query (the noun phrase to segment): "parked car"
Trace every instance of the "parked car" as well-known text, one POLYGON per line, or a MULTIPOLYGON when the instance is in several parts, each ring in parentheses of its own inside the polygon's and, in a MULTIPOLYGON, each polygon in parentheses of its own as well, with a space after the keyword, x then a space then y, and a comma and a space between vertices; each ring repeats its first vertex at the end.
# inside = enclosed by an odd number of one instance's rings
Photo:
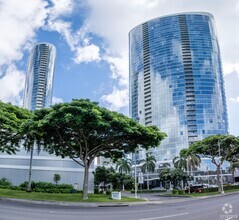
POLYGON ((203 188, 205 188, 203 184, 193 184, 195 185, 190 185, 190 186, 186 188, 185 192, 188 193, 189 193, 189 189, 190 189, 190 193, 201 193, 203 188))

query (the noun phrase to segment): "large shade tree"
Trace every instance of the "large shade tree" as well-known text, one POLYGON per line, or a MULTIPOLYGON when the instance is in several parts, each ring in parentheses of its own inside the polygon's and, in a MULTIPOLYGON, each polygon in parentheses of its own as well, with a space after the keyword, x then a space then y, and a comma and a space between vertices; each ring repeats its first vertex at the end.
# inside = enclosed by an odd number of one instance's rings
POLYGON ((188 151, 187 149, 187 154, 199 154, 203 157, 208 158, 210 158, 212 163, 216 166, 217 176, 217 181, 219 192, 221 192, 222 191, 220 178, 220 172, 221 166, 225 160, 230 162, 237 161, 239 156, 239 138, 236 137, 232 135, 214 135, 206 138, 201 141, 196 142, 189 146, 188 151))
POLYGON ((68 156, 76 161, 84 167, 83 199, 87 199, 89 173, 89 169, 94 159, 101 154, 110 153, 113 157, 115 152, 122 151, 126 153, 133 152, 136 147, 140 146, 147 149, 150 147, 155 147, 159 145, 161 140, 165 137, 165 134, 160 132, 156 126, 152 126, 146 127, 127 117, 122 114, 110 111, 105 108, 100 107, 97 103, 86 100, 74 100, 70 103, 63 103, 54 105, 49 112, 46 113, 44 117, 38 117, 38 129, 42 137, 44 144, 48 151, 64 157, 68 156))
POLYGON ((4 152, 8 154, 13 154, 17 151, 21 141, 23 137, 23 133, 21 131, 21 127, 23 123, 27 120, 32 117, 32 113, 26 109, 20 108, 11 104, 0 102, 0 152, 4 152))

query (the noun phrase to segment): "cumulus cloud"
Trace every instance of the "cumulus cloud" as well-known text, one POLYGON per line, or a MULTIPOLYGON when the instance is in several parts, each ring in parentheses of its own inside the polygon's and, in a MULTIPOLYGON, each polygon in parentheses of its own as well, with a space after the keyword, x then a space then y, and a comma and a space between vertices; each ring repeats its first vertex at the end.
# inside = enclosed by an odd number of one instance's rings
POLYGON ((238 63, 234 63, 224 62, 223 65, 223 70, 225 75, 228 74, 232 74, 230 73, 237 72, 239 75, 239 61, 238 63))
POLYGON ((14 65, 9 65, 5 72, 5 75, 1 78, 0 83, 1 92, 0 93, 0 100, 4 102, 10 102, 13 104, 22 106, 22 98, 20 95, 20 91, 22 91, 24 87, 25 81, 25 76, 23 72, 18 70, 14 65))
POLYGON ((229 98, 229 102, 230 101, 234 103, 239 103, 239 96, 235 98, 229 98))
POLYGON ((6 65, 10 63, 15 60, 19 60, 23 55, 21 49, 27 42, 35 36, 35 30, 44 25, 44 20, 47 16, 47 8, 46 10, 47 3, 43 1, 39 0, 32 1, 26 0, 17 1, 13 0, 3 1, 5 0, 0 0, 1 9, 0 12, 0 25, 1 29, 0 40, 1 44, 0 45, 0 65, 6 65))
POLYGON ((27 0, 16 1, 14 0, 7 0, 9 1, 0 0, 0 4, 1 8, 0 13, 0 25, 1 29, 0 40, 0 86, 1 90, 0 97, 1 101, 10 102, 14 104, 22 105, 21 93, 24 87, 24 81, 25 77, 23 71, 17 69, 16 65, 13 63, 19 60, 23 57, 23 52, 31 47, 34 42, 35 34, 36 30, 37 30, 45 24, 45 19, 47 18, 48 12, 47 6, 48 4, 46 1, 38 0, 31 1, 27 0))
POLYGON ((60 103, 63 103, 65 101, 61 98, 53 96, 52 101, 52 105, 60 103))
POLYGON ((76 54, 74 60, 74 62, 80 64, 78 63, 84 62, 86 63, 94 61, 99 61, 101 60, 100 55, 100 48, 97 46, 93 44, 89 44, 91 45, 83 46, 84 47, 79 46, 76 50, 76 54))
POLYGON ((117 89, 119 88, 114 87, 112 93, 107 95, 103 95, 101 98, 101 100, 105 101, 109 103, 110 103, 109 108, 112 110, 116 111, 120 110, 121 107, 129 105, 128 104, 128 90, 122 89, 124 90, 117 89))
POLYGON ((68 0, 51 0, 51 1, 53 5, 53 7, 51 7, 51 11, 50 16, 53 18, 57 18, 62 15, 64 15, 64 16, 72 13, 74 9, 75 4, 74 3, 78 1, 68 0))

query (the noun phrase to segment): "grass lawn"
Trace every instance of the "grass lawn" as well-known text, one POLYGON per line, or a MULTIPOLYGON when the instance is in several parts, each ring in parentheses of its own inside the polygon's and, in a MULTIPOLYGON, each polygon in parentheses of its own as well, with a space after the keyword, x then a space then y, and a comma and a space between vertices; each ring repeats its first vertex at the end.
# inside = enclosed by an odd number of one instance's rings
POLYGON ((112 200, 109 195, 99 194, 88 194, 88 200, 82 200, 82 195, 78 193, 74 194, 66 194, 42 193, 34 192, 28 193, 24 191, 20 191, 5 189, 0 189, 0 197, 11 198, 23 199, 36 200, 55 201, 76 202, 126 202, 136 202, 145 201, 141 199, 140 199, 124 197, 123 196, 121 200, 112 200))

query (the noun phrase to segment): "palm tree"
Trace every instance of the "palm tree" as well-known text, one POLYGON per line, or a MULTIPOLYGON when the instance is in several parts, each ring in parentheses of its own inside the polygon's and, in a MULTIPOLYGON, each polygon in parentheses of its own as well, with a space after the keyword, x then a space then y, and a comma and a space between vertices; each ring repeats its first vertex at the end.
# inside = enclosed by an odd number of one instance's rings
POLYGON ((120 171, 118 172, 122 174, 123 173, 130 173, 131 170, 132 160, 128 158, 121 158, 117 160, 116 163, 116 170, 120 171))
POLYGON ((201 160, 200 156, 199 156, 195 154, 188 154, 187 157, 188 168, 189 166, 191 171, 191 176, 193 176, 193 168, 199 167, 201 162, 201 160))
MULTIPOLYGON (((118 170, 120 174, 126 173, 124 174, 130 173, 131 170, 132 160, 128 158, 121 158, 117 160, 116 163, 116 170, 118 170)), ((122 190, 124 191, 124 184, 123 182, 122 190)))
MULTIPOLYGON (((165 169, 161 171, 159 175, 160 179, 160 181, 165 182, 163 183, 166 184, 168 181, 170 184, 169 188, 171 188, 172 174, 171 169, 169 168, 165 168, 165 169)), ((164 185, 165 189, 167 187, 164 185)))
POLYGON ((147 188, 149 191, 149 172, 154 172, 155 170, 156 162, 156 158, 154 156, 147 152, 146 154, 146 158, 140 161, 140 163, 143 163, 141 169, 141 170, 144 174, 145 172, 147 176, 147 188))
POLYGON ((188 172, 188 176, 190 172, 191 169, 191 175, 193 174, 192 172, 193 168, 200 166, 201 160, 200 156, 199 156, 195 154, 183 154, 185 155, 180 154, 180 156, 178 156, 174 157, 173 162, 175 168, 178 168, 188 172))
POLYGON ((187 167, 187 160, 186 156, 177 156, 173 158, 173 163, 175 168, 178 168, 184 170, 188 170, 187 167))

